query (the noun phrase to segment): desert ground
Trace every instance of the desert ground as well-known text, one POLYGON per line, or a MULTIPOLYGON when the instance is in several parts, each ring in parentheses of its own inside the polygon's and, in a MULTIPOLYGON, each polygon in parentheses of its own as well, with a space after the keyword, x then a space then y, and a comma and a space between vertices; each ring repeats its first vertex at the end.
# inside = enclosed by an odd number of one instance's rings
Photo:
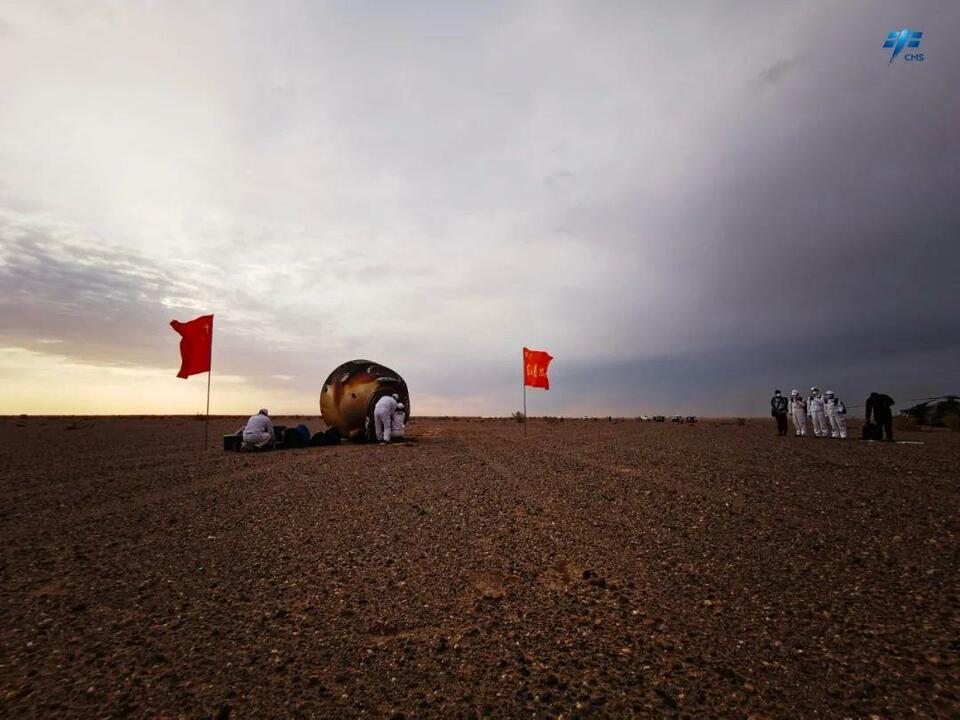
MULTIPOLYGON (((8 418, 0 419, 0 715, 10 718, 551 717, 858 718, 955 717, 960 716, 958 564, 960 433, 933 431, 899 433, 915 445, 776 437, 772 419, 704 421, 692 426, 621 421, 531 421, 527 437, 509 420, 415 419, 408 427, 415 442, 388 446, 350 445, 250 454, 221 452, 220 435, 239 426, 241 418, 211 418, 209 448, 202 449, 203 423, 193 418, 8 418)), ((277 420, 322 429, 318 419, 277 420)))

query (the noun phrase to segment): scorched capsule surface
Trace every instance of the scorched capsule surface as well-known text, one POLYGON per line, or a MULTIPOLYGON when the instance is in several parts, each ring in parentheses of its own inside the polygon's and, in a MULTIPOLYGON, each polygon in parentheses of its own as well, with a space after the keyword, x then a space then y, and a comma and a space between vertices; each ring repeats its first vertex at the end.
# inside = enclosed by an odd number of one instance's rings
POLYGON ((322 418, 328 427, 337 427, 343 436, 355 439, 368 439, 373 427, 373 410, 378 400, 385 395, 397 394, 405 407, 406 420, 410 419, 410 401, 407 386, 399 374, 383 365, 366 360, 359 359, 343 363, 330 373, 321 391, 320 404, 322 418))

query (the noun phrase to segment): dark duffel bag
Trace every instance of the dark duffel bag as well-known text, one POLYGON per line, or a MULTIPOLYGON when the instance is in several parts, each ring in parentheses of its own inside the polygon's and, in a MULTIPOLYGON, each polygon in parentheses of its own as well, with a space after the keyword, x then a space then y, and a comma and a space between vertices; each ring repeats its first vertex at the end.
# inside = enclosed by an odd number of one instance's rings
POLYGON ((863 424, 862 433, 862 438, 865 440, 882 440, 882 429, 880 425, 871 422, 867 422, 863 424))
POLYGON ((293 428, 286 428, 283 434, 283 444, 285 448, 300 448, 305 447, 310 444, 310 431, 306 426, 301 424, 293 428))
POLYGON ((336 427, 332 427, 325 431, 314 434, 310 441, 310 446, 323 446, 340 444, 341 440, 341 435, 339 429, 336 427))

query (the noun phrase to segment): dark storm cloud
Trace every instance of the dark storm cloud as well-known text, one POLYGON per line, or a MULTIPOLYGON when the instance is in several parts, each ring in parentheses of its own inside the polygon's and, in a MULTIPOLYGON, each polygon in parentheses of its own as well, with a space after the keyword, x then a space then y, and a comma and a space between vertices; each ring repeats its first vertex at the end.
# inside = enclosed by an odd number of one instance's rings
POLYGON ((887 67, 879 24, 850 14, 836 31, 858 50, 855 57, 822 47, 804 59, 803 75, 792 72, 798 63, 781 60, 760 73, 761 80, 776 87, 751 86, 740 98, 744 110, 715 136, 717 147, 709 167, 710 191, 691 197, 686 209, 666 221, 678 237, 695 238, 677 249, 676 271, 690 280, 676 287, 675 319, 689 330, 693 351, 675 353, 662 360, 640 360, 570 370, 583 402, 593 394, 602 405, 671 408, 728 414, 763 411, 765 396, 773 387, 828 385, 858 397, 873 389, 920 396, 956 391, 960 385, 955 289, 960 259, 960 134, 956 129, 960 98, 949 79, 960 74, 960 57, 950 39, 960 32, 960 16, 954 6, 940 5, 915 25, 932 27, 925 64, 887 67), (872 43, 852 41, 867 32, 872 43))
MULTIPOLYGON (((688 196, 660 207, 632 206, 630 193, 603 208, 582 207, 565 213, 564 230, 583 237, 603 235, 624 250, 638 227, 661 235, 662 246, 642 257, 674 282, 652 297, 637 288, 623 298, 637 316, 652 304, 670 321, 651 347, 631 346, 620 361, 557 357, 553 368, 554 392, 536 394, 535 412, 587 412, 596 407, 626 414, 637 412, 763 413, 771 389, 830 387, 856 405, 870 390, 886 390, 903 401, 960 389, 960 333, 957 329, 954 288, 960 263, 960 134, 956 130, 960 99, 949 80, 960 72, 960 57, 949 40, 960 31, 958 11, 947 4, 920 8, 915 26, 931 26, 925 63, 888 67, 882 45, 885 23, 901 22, 850 12, 832 18, 832 30, 820 39, 803 35, 813 51, 769 64, 727 99, 740 107, 708 131, 712 149, 688 196)), ((508 382, 512 372, 505 366, 498 371, 498 382, 508 382)), ((643 339, 645 324, 637 323, 635 337, 643 339)), ((608 322, 622 323, 618 313, 608 313, 608 322)))

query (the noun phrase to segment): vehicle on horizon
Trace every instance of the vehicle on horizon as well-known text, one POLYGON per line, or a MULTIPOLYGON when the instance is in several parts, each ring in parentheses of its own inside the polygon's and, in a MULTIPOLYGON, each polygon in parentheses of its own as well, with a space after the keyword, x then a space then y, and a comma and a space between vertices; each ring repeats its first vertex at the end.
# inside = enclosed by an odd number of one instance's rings
POLYGON ((680 424, 684 423, 684 419, 683 416, 677 415, 676 415, 671 418, 671 422, 676 423, 680 423, 680 424))
POLYGON ((656 415, 651 419, 655 422, 665 422, 666 418, 662 415, 656 415))
POLYGON ((697 417, 695 416, 688 416, 685 418, 685 422, 690 424, 698 422, 697 421, 697 417))
POLYGON ((901 415, 915 419, 921 426, 925 425, 933 427, 949 427, 953 425, 960 425, 960 396, 954 395, 946 395, 937 397, 927 398, 918 404, 900 411, 901 415))

